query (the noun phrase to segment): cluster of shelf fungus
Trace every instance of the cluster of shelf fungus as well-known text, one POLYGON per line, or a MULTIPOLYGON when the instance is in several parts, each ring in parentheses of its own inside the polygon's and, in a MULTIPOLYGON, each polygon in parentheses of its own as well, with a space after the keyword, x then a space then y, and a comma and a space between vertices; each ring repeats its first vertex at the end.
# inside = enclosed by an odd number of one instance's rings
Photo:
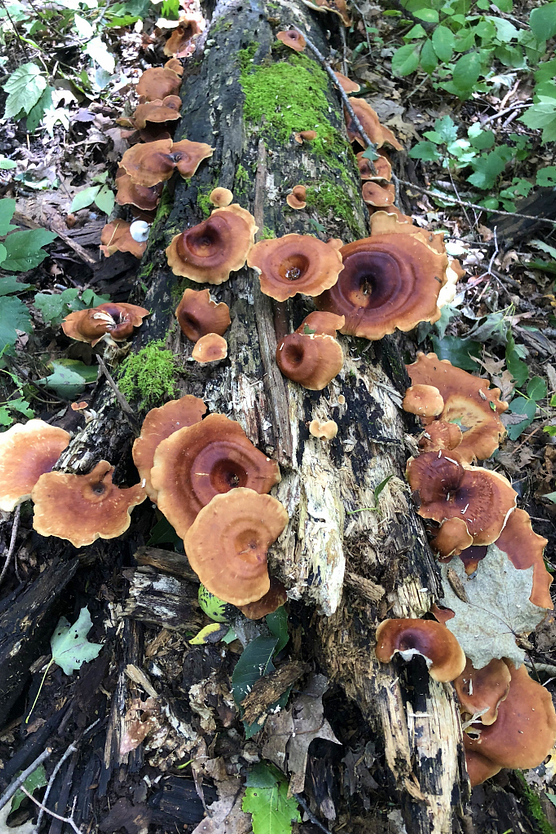
MULTIPOLYGON (((34 502, 34 528, 40 535, 64 537, 77 547, 121 535, 129 527, 131 510, 149 497, 181 536, 190 564, 208 590, 256 620, 286 601, 288 590, 268 573, 267 552, 288 524, 287 510, 268 493, 280 479, 279 466, 254 446, 239 425, 222 414, 207 414, 204 401, 188 394, 148 412, 132 453, 141 481, 125 490, 112 485, 112 465, 101 460, 87 476, 50 471, 71 439, 68 433, 35 419, 0 434, 0 508, 9 511, 28 498, 34 502)), ((197 284, 218 285, 246 266, 256 271, 262 293, 281 303, 300 294, 313 298, 316 310, 277 344, 276 360, 283 375, 310 390, 323 390, 342 369, 343 349, 336 333, 373 340, 439 319, 442 305, 452 300, 461 267, 446 255, 442 234, 425 231, 393 207, 390 165, 381 146, 401 147, 365 102, 354 100, 366 132, 381 151, 372 169, 364 156, 359 156, 364 198, 373 210, 370 236, 350 243, 295 234, 255 242, 257 227, 250 211, 234 202, 230 190, 218 187, 209 197, 215 208, 207 219, 175 236, 165 252, 171 271, 197 284)), ((445 589, 450 584, 462 604, 469 604, 465 582, 473 583, 495 547, 498 557, 534 578, 529 597, 515 606, 530 604, 538 613, 537 624, 552 605, 543 555, 545 540, 533 532, 528 514, 516 507, 516 493, 504 476, 475 464, 492 456, 506 433, 499 415, 507 409, 498 389, 430 353, 406 368, 412 381, 403 406, 423 421, 419 455, 408 462, 407 477, 422 517, 430 521, 431 545, 441 561, 445 589)), ((380 662, 389 662, 397 651, 407 660, 417 653, 425 656, 431 677, 454 684, 461 708, 468 770, 473 786, 504 767, 525 768, 540 765, 556 741, 556 715, 549 692, 531 678, 519 657, 463 647, 450 628, 457 617, 447 591, 443 607, 436 606, 429 619, 387 620, 378 625, 376 655, 380 662)), ((137 90, 145 99, 128 123, 135 130, 154 129, 155 139, 134 145, 123 156, 118 181, 118 202, 151 212, 175 169, 189 178, 213 150, 207 145, 157 136, 179 113, 180 62, 172 58, 164 68, 147 71, 137 90)), ((223 361, 228 353, 224 336, 234 314, 226 304, 214 302, 207 287, 186 289, 175 313, 185 337, 195 342, 192 356, 202 363, 223 361)), ((68 315, 62 326, 68 337, 91 343, 127 340, 149 311, 132 305, 111 303, 68 315)), ((145 245, 133 240, 127 224, 117 219, 102 233, 105 254, 121 240, 140 257, 145 245)), ((310 432, 324 441, 334 438, 338 427, 332 422, 311 425, 310 432)), ((302 186, 295 186, 287 203, 296 210, 303 201, 302 186)), ((357 129, 347 117, 349 140, 358 141, 357 129)), ((283 41, 299 42, 295 33, 281 33, 283 41)), ((312 142, 310 127, 298 141, 312 142)))

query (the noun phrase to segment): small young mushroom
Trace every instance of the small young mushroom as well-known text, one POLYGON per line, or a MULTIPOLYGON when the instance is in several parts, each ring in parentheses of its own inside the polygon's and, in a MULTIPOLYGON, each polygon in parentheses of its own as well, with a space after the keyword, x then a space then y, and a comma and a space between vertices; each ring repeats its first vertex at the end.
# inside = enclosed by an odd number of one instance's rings
MULTIPOLYGON (((312 313, 295 332, 287 335, 277 344, 276 361, 284 376, 310 390, 323 390, 341 370, 344 358, 341 346, 335 337, 335 331, 342 326, 343 317, 334 316, 334 322, 322 319, 323 325, 317 325, 318 317, 327 316, 322 313, 312 313)), ((331 314, 327 315, 332 319, 331 314)))
POLYGON ((10 512, 18 505, 29 498, 33 488, 41 475, 50 471, 70 441, 70 434, 66 431, 38 419, 31 419, 26 424, 16 423, 0 435, 0 510, 10 512))
POLYGON ((223 187, 216 187, 209 195, 209 201, 216 207, 220 208, 229 206, 233 200, 233 194, 231 190, 223 187))
POLYGON ((331 440, 337 435, 338 429, 337 423, 333 420, 321 422, 315 419, 309 423, 309 431, 312 436, 320 439, 331 440))
POLYGON ((31 493, 31 497, 35 505, 33 527, 43 537, 53 536, 69 540, 76 548, 89 545, 99 538, 109 539, 120 536, 130 526, 130 515, 133 507, 143 502, 147 496, 140 483, 128 489, 120 489, 112 483, 113 466, 105 460, 99 462, 89 474, 78 475, 61 472, 47 472, 39 478, 31 493))
POLYGON ((410 619, 391 619, 380 622, 376 634, 376 655, 378 660, 385 663, 390 661, 397 651, 406 661, 418 654, 425 658, 430 676, 436 681, 449 682, 458 677, 465 667, 466 659, 464 652, 452 632, 441 623, 432 620, 410 619))
POLYGON ((199 513, 184 537, 184 547, 191 566, 207 589, 222 599, 235 605, 243 606, 261 599, 271 589, 267 566, 267 552, 269 547, 278 537, 288 522, 288 513, 281 503, 269 495, 261 495, 250 489, 240 487, 216 496, 199 513))
POLYGON ((223 337, 216 333, 207 333, 198 340, 194 346, 192 352, 192 358, 199 363, 202 364, 220 361, 227 357, 227 342, 223 337))
POLYGON ((377 158, 373 160, 374 171, 372 170, 370 160, 364 157, 364 152, 361 152, 356 155, 360 174, 362 180, 384 180, 388 182, 391 180, 392 171, 392 167, 390 162, 384 151, 380 150, 377 158))
POLYGON ((67 336, 75 340, 88 343, 94 346, 101 340, 116 342, 125 341, 133 332, 134 328, 141 325, 144 317, 150 314, 148 310, 132 304, 107 302, 95 308, 75 311, 67 316, 62 323, 62 329, 67 336))
POLYGON ((407 389, 402 403, 402 407, 405 411, 421 417, 433 417, 440 414, 444 406, 444 401, 438 389, 431 385, 416 384, 407 389))
MULTIPOLYGON (((388 144, 396 150, 402 150, 403 146, 398 141, 391 130, 380 123, 378 116, 374 109, 364 99, 351 97, 349 101, 365 132, 373 144, 380 148, 385 144, 388 144)), ((356 142, 361 146, 365 148, 365 144, 362 138, 357 134, 357 128, 353 122, 350 115, 346 115, 348 137, 350 142, 356 142)))
POLYGON ((224 302, 218 303, 212 300, 208 289, 197 291, 187 287, 175 312, 176 317, 185 336, 192 341, 196 342, 202 337, 210 333, 214 333, 223 336, 231 323, 229 307, 224 302))
POLYGON ((302 34, 293 29, 292 30, 282 31, 278 32, 276 38, 296 52, 303 52, 306 46, 306 41, 302 34))
POLYGON ((317 138, 317 132, 313 130, 307 130, 296 133, 294 137, 295 141, 299 144, 303 144, 304 141, 312 141, 317 138))
POLYGON ((286 200, 287 204, 293 209, 300 210, 306 207, 306 187, 302 185, 295 185, 292 190, 291 193, 287 195, 286 200))
POLYGON ((204 20, 201 14, 191 12, 180 16, 178 23, 164 46, 163 51, 165 55, 181 58, 189 57, 195 50, 195 40, 204 28, 204 20))

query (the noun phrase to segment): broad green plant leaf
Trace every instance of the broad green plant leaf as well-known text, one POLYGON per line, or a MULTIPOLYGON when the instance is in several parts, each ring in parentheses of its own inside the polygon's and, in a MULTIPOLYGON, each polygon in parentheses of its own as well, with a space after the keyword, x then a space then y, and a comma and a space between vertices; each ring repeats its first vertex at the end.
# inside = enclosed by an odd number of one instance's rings
POLYGON ((463 93, 471 91, 476 83, 482 71, 482 60, 479 52, 475 51, 463 55, 455 64, 452 77, 454 86, 463 93))
POLYGON ((534 420, 536 415, 537 407, 536 403, 534 399, 527 399, 517 395, 511 402, 508 411, 515 415, 523 415, 524 419, 519 422, 511 424, 507 426, 507 432, 509 439, 513 441, 518 439, 523 432, 534 420))
POLYGON ((455 612, 455 617, 446 621, 446 625, 457 639, 466 655, 477 669, 483 668, 494 658, 508 658, 519 668, 526 654, 516 643, 516 635, 531 632, 545 617, 546 609, 533 605, 529 600, 533 583, 533 566, 523 570, 515 568, 505 553, 492 543, 487 549, 485 557, 479 562, 476 572, 471 577, 467 576, 463 562, 457 556, 448 564, 441 565, 442 582, 444 595, 441 603, 455 612), (448 580, 448 570, 456 572, 469 602, 464 602, 457 596, 448 580))
POLYGON ((517 348, 513 335, 510 330, 507 336, 506 353, 505 351, 506 365, 519 389, 529 377, 529 368, 522 358, 522 350, 517 348))
POLYGON ((7 82, 3 85, 3 89, 9 94, 6 101, 4 119, 16 118, 22 113, 26 116, 39 100, 47 82, 40 68, 32 63, 25 63, 18 67, 10 76, 7 82))
POLYGON ((17 163, 12 160, 8 159, 5 157, 0 157, 0 170, 12 170, 17 168, 17 163))
POLYGON ((550 2, 544 4, 539 7, 532 10, 530 14, 529 23, 531 29, 534 35, 540 40, 546 40, 556 35, 556 2, 550 2))
POLYGON ((556 100, 553 96, 538 95, 538 101, 533 104, 519 120, 532 129, 542 129, 542 142, 547 143, 556 140, 556 100))
POLYGON ((394 54, 392 58, 392 71, 394 75, 403 76, 409 75, 416 70, 419 64, 419 49, 418 45, 410 44, 406 44, 398 49, 394 54))
POLYGON ((86 384, 94 383, 97 378, 97 370, 95 366, 88 366, 78 360, 66 359, 60 359, 50 363, 49 368, 53 371, 47 377, 37 380, 37 384, 42 385, 53 391, 60 397, 64 399, 73 399, 84 391, 86 384))
POLYGON ((547 166, 538 170, 536 176, 536 184, 540 186, 547 186, 551 187, 556 186, 556 166, 547 166))
POLYGON ((47 86, 36 103, 27 115, 26 125, 28 133, 34 133, 44 116, 46 111, 53 106, 52 99, 53 87, 47 86))
MULTIPOLYGON (((38 789, 45 786, 48 781, 46 777, 46 772, 44 767, 42 764, 31 773, 23 783, 23 786, 31 795, 38 789)), ((13 796, 11 804, 11 813, 17 810, 26 797, 22 790, 18 790, 13 796)), ((13 830, 17 834, 17 828, 13 830)))
POLYGON ((409 157, 416 159, 420 159, 424 161, 437 161, 441 159, 442 155, 439 151, 436 145, 429 141, 423 141, 417 143, 409 152, 409 157))
POLYGON ((287 644, 289 640, 288 621, 287 613, 284 606, 280 606, 276 611, 266 615, 266 622, 272 634, 278 641, 274 650, 276 654, 282 650, 287 644))
POLYGON ((31 270, 40 264, 49 254, 40 247, 50 244, 56 238, 56 234, 45 229, 37 229, 14 232, 6 237, 3 244, 6 250, 6 257, 1 266, 2 270, 10 272, 23 272, 31 270))
POLYGON ((87 636, 92 626, 92 621, 87 607, 81 609, 78 620, 72 625, 63 616, 59 621, 51 639, 52 661, 61 667, 65 675, 70 675, 75 671, 80 669, 83 664, 96 658, 102 649, 102 644, 91 643, 87 640, 87 636))
POLYGON ((424 71, 431 75, 438 66, 439 60, 433 47, 431 40, 427 39, 423 44, 420 55, 420 65, 424 71))
POLYGON ((533 400, 538 401, 545 398, 547 395, 547 382, 541 377, 536 376, 536 377, 531 378, 527 385, 527 396, 533 400))
POLYGON ((293 822, 302 822, 296 801, 293 797, 288 799, 288 783, 285 777, 273 766, 264 762, 259 762, 249 773, 247 777, 245 794, 242 803, 242 810, 252 814, 252 820, 253 834, 290 834, 293 822))
POLYGON ((433 30, 432 37, 432 44, 438 58, 445 63, 448 63, 452 58, 454 49, 455 37, 452 31, 446 26, 440 24, 433 30))
POLYGON ((17 297, 0 296, 0 356, 16 342, 18 336, 17 331, 22 331, 26 333, 32 332, 32 323, 28 307, 17 297))
POLYGON ((556 492, 552 492, 541 496, 543 497, 551 501, 551 502, 556 504, 556 492))
POLYGON ((472 371, 477 369, 477 363, 473 361, 472 356, 479 358, 482 346, 480 342, 464 339, 454 336, 445 336, 441 339, 435 336, 431 337, 433 349, 437 354, 440 359, 448 359, 452 364, 465 370, 472 371))
POLYGON ((0 201, 0 236, 4 236, 16 228, 10 221, 11 221, 15 212, 16 200, 11 198, 5 198, 0 201))
POLYGON ((113 74, 115 67, 115 57, 109 52, 107 47, 100 37, 93 38, 86 46, 85 50, 96 63, 104 70, 108 73, 113 74))
MULTIPOLYGON (((15 276, 9 275, 0 278, 0 296, 4 296, 10 294, 24 291, 34 285, 21 282, 20 283, 15 276)), ((1 257, 0 262, 1 264, 1 257)))
MULTIPOLYGON (((256 681, 261 677, 275 670, 272 659, 279 641, 275 636, 269 637, 260 636, 248 644, 238 661, 232 675, 232 693, 236 704, 240 705, 256 681)), ((255 722, 249 725, 244 722, 246 738, 250 738, 260 730, 262 725, 255 722)))
POLYGON ((103 186, 96 196, 94 201, 97 207, 105 214, 110 215, 114 207, 115 199, 113 192, 107 186, 103 186))
POLYGON ((76 212, 93 204, 97 195, 100 190, 100 186, 90 186, 77 193, 74 197, 71 204, 70 209, 71 212, 76 212))

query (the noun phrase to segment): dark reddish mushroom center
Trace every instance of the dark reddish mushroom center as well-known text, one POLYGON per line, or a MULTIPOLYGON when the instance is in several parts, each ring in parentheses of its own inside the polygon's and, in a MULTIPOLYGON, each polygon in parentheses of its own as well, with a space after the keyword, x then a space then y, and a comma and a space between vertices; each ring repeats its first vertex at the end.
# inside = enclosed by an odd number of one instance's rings
POLYGON ((303 277, 309 269, 309 259, 305 256, 301 254, 294 254, 284 259, 281 263, 278 270, 281 278, 285 280, 295 281, 303 277))
POLYGON ((248 478, 247 473, 243 467, 238 462, 229 458, 225 458, 216 461, 210 471, 210 482, 216 492, 223 493, 237 487, 242 487, 246 485, 248 478))
POLYGON ((260 539, 257 531, 253 529, 247 529, 238 534, 235 540, 235 547, 237 555, 246 562, 258 564, 266 561, 266 550, 261 545, 260 539))
POLYGON ((303 363, 305 352, 302 344, 295 342, 292 340, 288 340, 283 349, 285 363, 291 365, 299 365, 303 363))
POLYGON ((371 253, 360 252, 350 256, 346 260, 344 269, 339 278, 339 285, 345 288, 346 298, 355 306, 366 308, 373 307, 381 307, 394 301, 398 307, 400 293, 406 295, 400 283, 400 269, 396 258, 385 252, 376 251, 371 253))

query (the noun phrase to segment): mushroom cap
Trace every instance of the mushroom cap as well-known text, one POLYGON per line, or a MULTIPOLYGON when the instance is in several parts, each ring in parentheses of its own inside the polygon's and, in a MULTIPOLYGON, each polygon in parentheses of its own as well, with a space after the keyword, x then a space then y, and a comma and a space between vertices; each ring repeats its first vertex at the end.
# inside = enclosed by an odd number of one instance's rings
POLYGON ((143 502, 148 496, 140 483, 128 489, 120 489, 112 483, 113 467, 106 461, 102 460, 87 475, 78 475, 61 472, 47 472, 40 477, 32 491, 31 497, 35 505, 33 527, 43 537, 53 536, 69 540, 76 548, 91 544, 98 538, 111 539, 119 536, 130 526, 130 515, 133 507, 143 502))
POLYGON ((125 341, 133 332, 133 328, 141 325, 144 317, 150 314, 148 310, 132 304, 107 302, 97 307, 73 312, 66 316, 62 323, 62 329, 67 336, 78 341, 86 342, 94 346, 107 334, 115 341, 125 341))
POLYGON ((315 419, 309 423, 309 433, 313 436, 320 439, 332 440, 337 435, 338 429, 337 423, 333 420, 321 422, 315 419))
POLYGON ((287 195, 286 200, 287 204, 293 209, 300 210, 306 207, 306 187, 303 185, 295 185, 292 190, 291 193, 287 195))
POLYGON ((306 40, 302 34, 293 29, 289 30, 277 32, 277 39, 295 51, 300 52, 304 51, 306 44, 306 40))
POLYGON ((340 251, 344 266, 336 284, 314 300, 318 309, 344 315, 346 320, 341 332, 377 341, 397 329, 404 331, 412 330, 420 321, 436 322, 441 314, 436 302, 445 277, 448 257, 438 253, 426 243, 424 236, 418 233, 413 235, 397 234, 383 234, 362 239, 346 245, 340 251))
POLYGON ((422 452, 438 450, 442 449, 451 450, 458 448, 461 443, 463 436, 461 429, 456 423, 452 423, 441 420, 435 420, 427 425, 425 430, 419 440, 419 447, 422 452))
POLYGON ((432 550, 438 553, 443 560, 454 555, 458 555, 463 551, 473 545, 473 538, 469 532, 467 527, 467 523, 461 518, 455 516, 444 521, 436 535, 430 542, 432 550))
POLYGON ((304 4, 315 11, 324 12, 330 12, 339 16, 345 26, 347 27, 351 26, 351 20, 348 13, 346 0, 301 0, 304 4))
POLYGON ((461 463, 457 450, 449 452, 427 452, 409 461, 407 469, 407 477, 412 490, 418 492, 420 503, 418 514, 441 523, 447 519, 457 517, 466 523, 468 531, 476 545, 489 545, 497 540, 516 504, 517 495, 506 478, 495 472, 461 463))
POLYGON ((255 620, 260 619, 268 614, 273 612, 286 603, 287 599, 287 593, 284 585, 275 577, 270 576, 270 590, 260 599, 240 607, 241 612, 249 619, 255 620))
POLYGON ((470 462, 475 458, 483 460, 490 457, 506 434, 506 430, 498 415, 507 410, 508 404, 500 400, 500 390, 496 388, 491 389, 489 381, 471 374, 454 366, 447 360, 440 360, 435 353, 419 353, 416 362, 406 367, 413 384, 425 384, 437 387, 444 401, 444 408, 438 418, 445 422, 454 422, 462 428, 463 436, 457 450, 462 460, 470 462))
POLYGON ((203 336, 213 333, 223 336, 231 322, 229 308, 224 302, 218 303, 212 300, 208 289, 196 291, 187 287, 175 312, 176 317, 185 336, 192 341, 196 342, 203 336))
POLYGON ((341 73, 337 71, 334 71, 334 75, 335 75, 342 89, 346 93, 358 92, 361 88, 359 84, 341 73))
POLYGON ((251 489, 239 487, 224 494, 215 495, 207 506, 201 509, 185 536, 184 543, 186 554, 193 569, 210 592, 235 605, 242 606, 261 599, 271 589, 267 566, 267 549, 278 537, 288 522, 288 514, 281 503, 269 495, 261 495, 251 489))
POLYGON ((376 174, 372 170, 371 165, 369 160, 363 156, 364 151, 356 154, 360 175, 362 180, 383 180, 390 181, 392 173, 392 166, 387 156, 383 151, 379 151, 378 157, 373 162, 376 174))
POLYGON ((147 494, 152 501, 157 502, 157 492, 152 486, 150 474, 154 461, 155 450, 160 443, 176 431, 200 422, 206 411, 206 405, 201 399, 191 395, 186 395, 180 399, 170 401, 161 407, 150 410, 147 414, 143 422, 140 435, 134 442, 132 452, 133 459, 141 480, 145 482, 145 487, 147 494))
POLYGON ((376 181, 372 180, 368 180, 363 183, 362 192, 362 196, 365 203, 374 207, 381 207, 390 206, 394 203, 396 196, 396 192, 394 184, 390 183, 383 185, 376 181))
POLYGON ((220 361, 227 357, 227 342, 223 337, 216 333, 207 333, 198 340, 194 346, 191 354, 193 359, 201 364, 220 361))
MULTIPOLYGON (((398 141, 391 130, 380 123, 377 113, 364 99, 351 97, 349 101, 365 132, 373 144, 380 148, 385 144, 388 144, 396 150, 403 150, 403 146, 398 141)), ((350 115, 346 114, 347 129, 348 137, 350 142, 356 142, 365 149, 366 146, 363 140, 357 133, 357 128, 352 122, 350 115)))
POLYGON ((543 686, 531 679, 524 664, 516 669, 510 661, 504 661, 508 666, 511 677, 509 689, 506 699, 499 704, 497 719, 491 725, 474 724, 464 735, 464 745, 467 751, 477 752, 500 767, 519 768, 528 768, 537 767, 549 753, 556 741, 556 715, 550 694, 543 686), (479 734, 478 738, 470 737, 471 731, 474 735, 479 734))
POLYGON ((203 20, 202 15, 195 13, 190 13, 185 15, 181 15, 177 25, 166 42, 163 49, 164 54, 168 56, 189 57, 195 50, 195 44, 194 40, 203 30, 203 20))
POLYGON ((314 311, 307 315, 295 332, 303 334, 307 334, 311 332, 321 335, 326 335, 335 337, 338 330, 341 330, 345 322, 345 318, 336 314, 319 311, 314 311))
POLYGON ((278 344, 276 352, 276 360, 282 374, 291 380, 310 390, 323 390, 330 382, 341 370, 344 358, 342 348, 338 341, 332 336, 315 333, 303 333, 298 331, 285 336, 278 344))
POLYGON ((489 760, 476 751, 465 749, 466 766, 471 786, 474 787, 500 772, 502 768, 489 760))
POLYGON ((149 68, 142 74, 136 87, 136 91, 138 95, 143 97, 148 101, 159 99, 163 99, 170 95, 178 95, 181 84, 181 76, 184 70, 179 61, 178 61, 180 73, 175 65, 169 66, 170 61, 163 67, 149 68))
POLYGON ((445 625, 435 620, 407 619, 387 619, 379 624, 376 634, 376 657, 381 662, 389 662, 397 651, 407 661, 416 654, 425 657, 430 675, 434 680, 445 682, 452 681, 463 671, 466 661, 465 655, 457 640, 445 625))
POLYGON ((140 186, 132 182, 131 177, 127 174, 123 168, 119 168, 116 177, 116 186, 117 188, 116 201, 119 205, 133 205, 142 210, 147 211, 152 211, 157 207, 163 187, 163 183, 158 183, 151 187, 140 186))
POLYGON ((104 226, 101 232, 101 242, 100 251, 108 258, 117 251, 128 252, 140 259, 146 250, 146 242, 139 242, 134 239, 130 232, 130 223, 119 219, 115 219, 104 226))
POLYGON ((231 190, 223 187, 216 187, 209 195, 209 201, 217 207, 227 207, 233 202, 233 194, 231 190))
POLYGON ((288 234, 279 238, 263 240, 254 245, 247 258, 247 265, 258 270, 262 293, 283 302, 299 293, 312 296, 316 296, 336 284, 339 275, 343 268, 341 255, 337 249, 309 235, 288 234))
POLYGON ((311 141, 317 138, 317 132, 313 130, 306 130, 295 134, 294 138, 297 143, 301 144, 305 141, 311 141))
POLYGON ((171 139, 163 139, 152 142, 135 144, 123 154, 120 165, 130 177, 132 182, 139 186, 152 187, 167 180, 172 176, 175 166, 174 160, 170 156, 173 143, 171 139))
POLYGON ((439 391, 436 387, 429 385, 417 384, 407 388, 402 404, 402 408, 407 412, 423 417, 433 417, 441 413, 444 406, 444 401, 439 391))
POLYGON ((158 506, 182 539, 199 511, 217 494, 227 492, 235 487, 246 487, 265 494, 280 480, 278 464, 264 455, 250 442, 240 425, 221 414, 210 414, 202 422, 177 431, 160 443, 155 452, 154 465, 151 471, 152 486, 158 493, 158 506))
POLYGON ((231 272, 239 270, 244 266, 248 253, 254 242, 254 236, 257 230, 254 218, 249 212, 235 203, 226 207, 214 210, 208 219, 174 237, 166 251, 168 263, 174 274, 182 276, 199 283, 220 284, 229 279, 231 272))
POLYGON ((496 720, 499 705, 506 698, 509 691, 511 678, 510 670, 504 661, 494 658, 485 666, 480 669, 475 669, 468 658, 463 672, 453 681, 455 687, 461 710, 466 713, 466 721, 481 712, 479 720, 483 725, 490 725, 496 720))
POLYGON ((71 437, 67 431, 49 424, 39 419, 31 419, 26 424, 16 423, 0 435, 0 510, 10 512, 18 505, 29 498, 33 488, 41 475, 51 470, 63 451, 69 444, 71 437))
POLYGON ((137 128, 142 129, 146 128, 148 122, 158 124, 176 120, 180 118, 180 110, 182 102, 179 96, 174 95, 170 95, 162 99, 157 99, 147 102, 138 105, 134 112, 131 122, 137 128))
POLYGON ((171 154, 176 167, 182 178, 186 179, 191 177, 196 171, 199 165, 204 159, 209 158, 213 155, 214 149, 206 143, 201 143, 185 139, 173 143, 171 154))

